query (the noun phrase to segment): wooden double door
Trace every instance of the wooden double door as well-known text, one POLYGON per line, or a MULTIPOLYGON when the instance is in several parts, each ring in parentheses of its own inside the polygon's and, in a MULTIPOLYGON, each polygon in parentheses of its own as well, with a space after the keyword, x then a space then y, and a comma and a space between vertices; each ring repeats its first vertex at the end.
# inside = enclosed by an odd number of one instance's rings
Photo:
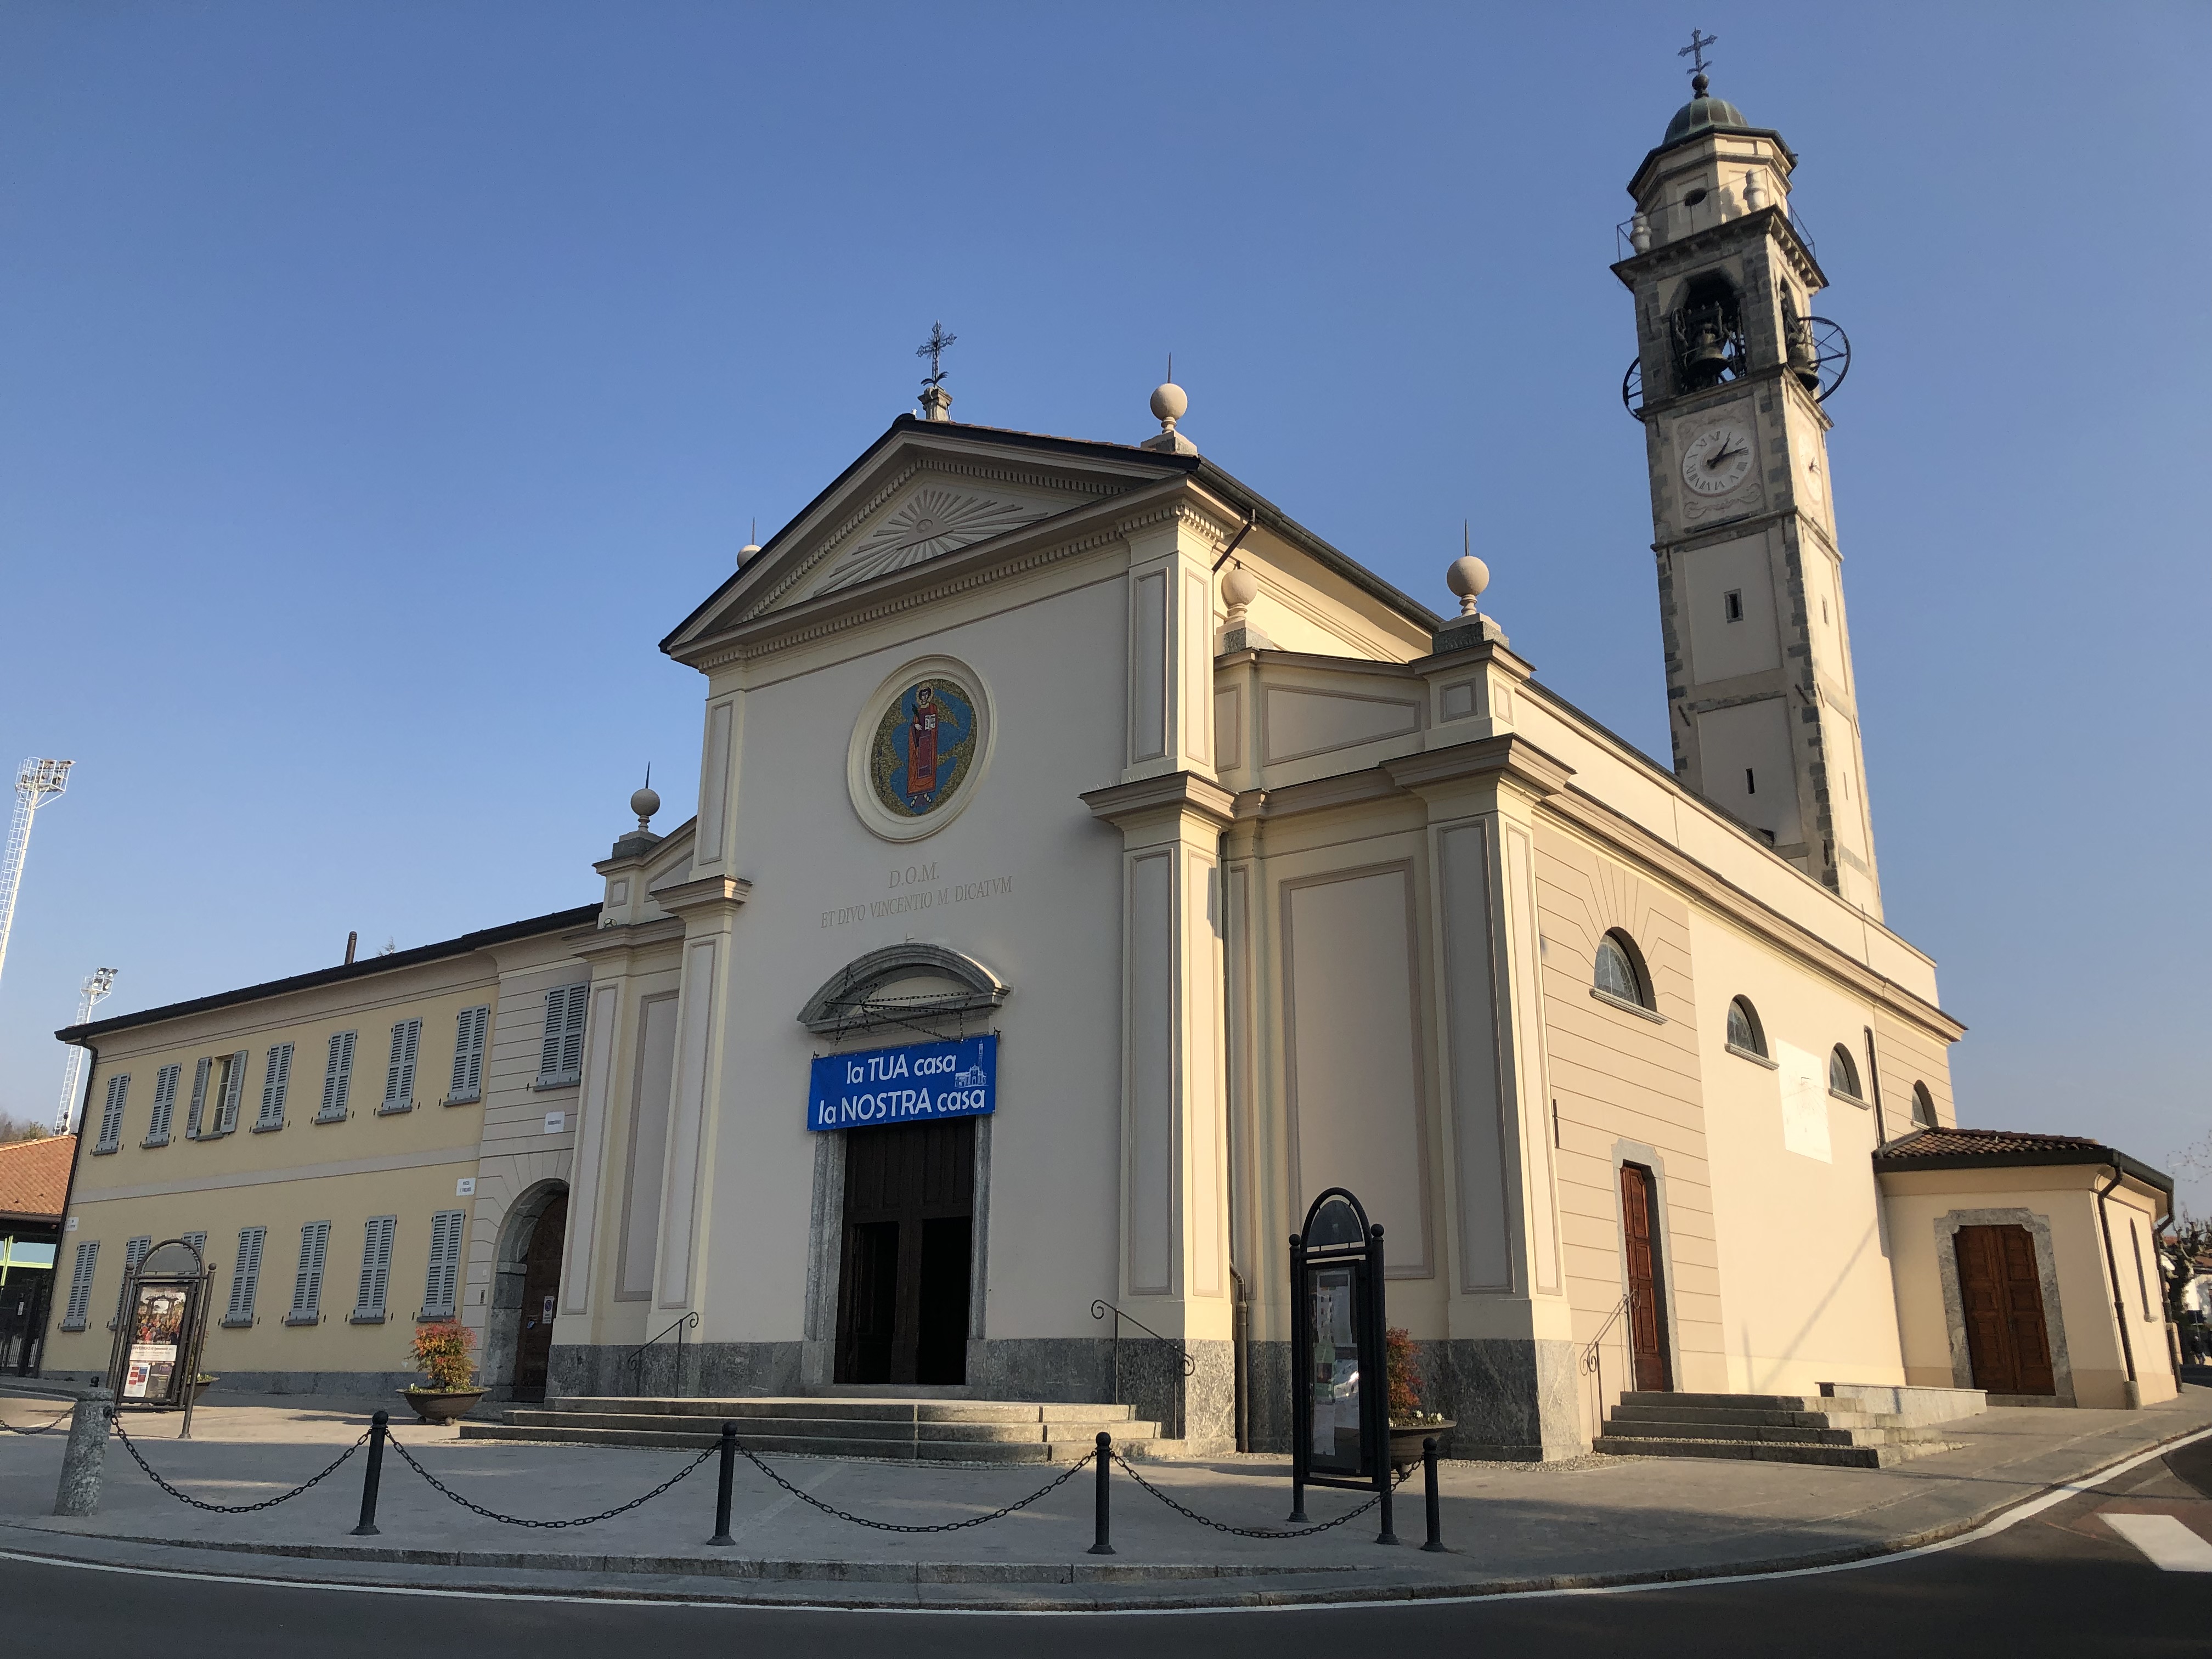
POLYGON ((1963 1317, 1975 1386, 1993 1394, 2051 1396, 2057 1395, 2040 1277, 2033 1237, 2025 1225, 2002 1224, 1960 1226, 1954 1240, 1963 1317))
POLYGON ((564 1191, 553 1197, 536 1220, 524 1257, 524 1276, 511 1394, 515 1400, 525 1401, 542 1401, 545 1394, 556 1314, 562 1253, 565 1237, 567 1195, 564 1191))
POLYGON ((846 1130, 843 1229, 836 1381, 842 1383, 964 1383, 972 1251, 975 1128, 973 1118, 846 1130))

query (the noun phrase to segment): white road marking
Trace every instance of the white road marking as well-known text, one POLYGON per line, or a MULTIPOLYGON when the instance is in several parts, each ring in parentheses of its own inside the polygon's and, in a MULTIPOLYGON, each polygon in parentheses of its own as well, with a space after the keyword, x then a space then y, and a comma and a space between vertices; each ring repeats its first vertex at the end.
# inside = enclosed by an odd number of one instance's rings
POLYGON ((2163 1571, 2212 1572, 2212 1542, 2208 1542, 2172 1516, 2101 1512, 2099 1517, 2163 1571))

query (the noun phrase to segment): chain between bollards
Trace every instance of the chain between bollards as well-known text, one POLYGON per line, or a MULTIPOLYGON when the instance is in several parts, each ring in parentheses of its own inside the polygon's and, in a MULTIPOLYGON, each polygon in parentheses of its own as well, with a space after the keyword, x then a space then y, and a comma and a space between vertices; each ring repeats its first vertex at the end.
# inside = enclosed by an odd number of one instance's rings
POLYGON ((389 1413, 380 1408, 373 1413, 369 1436, 369 1449, 365 1472, 359 1522, 351 1535, 361 1536, 379 1535, 380 1530, 375 1522, 383 1455, 388 1432, 389 1413))
POLYGON ((1110 1434, 1102 1431, 1096 1436, 1095 1533, 1094 1543, 1087 1553, 1109 1556, 1116 1553, 1110 1543, 1110 1475, 1112 1455, 1110 1434))
POLYGON ((736 1423, 726 1420, 720 1429, 720 1461, 714 1534, 708 1541, 710 1546, 723 1547, 734 1545, 731 1526, 738 1431, 736 1423))
POLYGON ((1426 1530, 1426 1540, 1421 1547, 1427 1553, 1443 1553, 1446 1547, 1442 1541, 1437 1444, 1436 1437, 1424 1438, 1423 1449, 1426 1530))

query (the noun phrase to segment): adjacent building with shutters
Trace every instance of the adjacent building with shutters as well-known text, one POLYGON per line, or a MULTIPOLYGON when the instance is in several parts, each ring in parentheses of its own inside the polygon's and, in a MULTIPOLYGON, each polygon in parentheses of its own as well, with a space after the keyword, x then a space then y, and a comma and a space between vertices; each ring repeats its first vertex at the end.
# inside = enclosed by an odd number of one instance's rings
POLYGON ((125 1277, 154 1243, 179 1237, 198 1244, 216 1269, 215 1310, 203 1363, 229 1388, 277 1392, 373 1393, 413 1380, 407 1348, 417 1321, 456 1316, 477 1332, 489 1377, 511 1378, 517 1352, 546 1342, 542 1309, 525 1310, 522 1278, 537 1230, 565 1189, 574 1145, 586 968, 574 946, 598 922, 594 904, 326 969, 73 1028, 64 1036, 89 1049, 92 1074, 74 1164, 42 1368, 47 1375, 93 1376, 106 1369, 125 1277))

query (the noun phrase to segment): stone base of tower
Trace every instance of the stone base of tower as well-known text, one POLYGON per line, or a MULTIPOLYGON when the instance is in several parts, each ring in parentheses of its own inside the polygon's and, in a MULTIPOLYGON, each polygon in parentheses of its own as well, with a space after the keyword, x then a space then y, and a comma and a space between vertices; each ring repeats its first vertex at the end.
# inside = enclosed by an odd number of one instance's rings
MULTIPOLYGON (((1579 1351, 1564 1340, 1492 1338, 1416 1341, 1416 1358, 1423 1407, 1455 1419, 1447 1453, 1455 1458, 1522 1462, 1552 1461, 1577 1455, 1590 1449, 1579 1397, 1579 1351)), ((1288 1454, 1291 1445, 1292 1362, 1290 1343, 1252 1343, 1248 1376, 1249 1445, 1253 1451, 1288 1454)))

